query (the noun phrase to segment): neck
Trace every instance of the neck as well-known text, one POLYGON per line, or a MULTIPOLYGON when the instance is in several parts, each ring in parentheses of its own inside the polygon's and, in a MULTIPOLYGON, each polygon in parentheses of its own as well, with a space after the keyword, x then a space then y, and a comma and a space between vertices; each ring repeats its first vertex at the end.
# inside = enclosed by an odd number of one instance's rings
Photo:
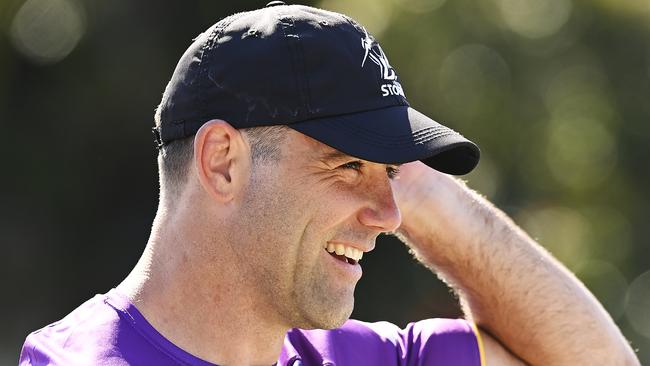
POLYGON ((221 365, 270 365, 277 362, 288 326, 282 324, 277 315, 246 284, 247 279, 237 266, 237 260, 227 244, 210 241, 209 245, 202 245, 202 238, 197 235, 196 225, 184 225, 188 214, 170 215, 159 209, 152 230, 152 234, 141 258, 135 268, 118 287, 158 331, 169 340, 189 353, 207 361, 221 365))

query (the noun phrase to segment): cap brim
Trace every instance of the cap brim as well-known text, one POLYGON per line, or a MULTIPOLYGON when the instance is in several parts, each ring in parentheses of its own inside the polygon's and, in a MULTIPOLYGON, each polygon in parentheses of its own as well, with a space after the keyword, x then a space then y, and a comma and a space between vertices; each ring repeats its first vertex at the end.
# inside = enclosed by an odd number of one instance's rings
POLYGON ((419 160, 431 167, 444 173, 456 175, 468 174, 478 163, 481 154, 478 146, 453 130, 442 125, 409 106, 396 106, 374 110, 298 122, 287 126, 347 154, 365 160, 386 164, 400 164, 419 160))

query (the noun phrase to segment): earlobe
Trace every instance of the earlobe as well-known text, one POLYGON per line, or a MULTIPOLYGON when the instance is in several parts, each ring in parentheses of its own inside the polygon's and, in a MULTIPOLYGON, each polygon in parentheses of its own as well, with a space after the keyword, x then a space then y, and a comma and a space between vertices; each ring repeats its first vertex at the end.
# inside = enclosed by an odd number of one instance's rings
POLYGON ((233 200, 239 191, 248 169, 249 151, 239 131, 223 120, 211 120, 203 125, 196 133, 194 144, 194 161, 199 179, 204 190, 215 200, 222 203, 227 203, 233 200))

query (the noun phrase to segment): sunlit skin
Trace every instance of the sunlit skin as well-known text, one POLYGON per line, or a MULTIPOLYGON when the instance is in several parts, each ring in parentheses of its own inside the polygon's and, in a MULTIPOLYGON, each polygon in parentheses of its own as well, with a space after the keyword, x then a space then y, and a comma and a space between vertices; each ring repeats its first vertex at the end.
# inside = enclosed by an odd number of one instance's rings
POLYGON ((329 329, 339 326, 350 317, 354 305, 354 288, 360 276, 359 268, 334 259, 324 248, 328 241, 353 246, 365 252, 372 250, 378 234, 395 230, 402 221, 390 185, 398 167, 360 160, 341 153, 300 133, 289 130, 280 160, 251 165, 250 148, 244 135, 220 120, 205 124, 197 134, 195 144, 195 159, 182 195, 172 200, 163 194, 148 246, 136 268, 120 286, 157 330, 186 351, 217 364, 236 365, 272 364, 277 359, 285 332, 292 327, 329 329))
POLYGON ((360 268, 334 259, 324 248, 328 241, 348 244, 364 251, 371 250, 379 233, 396 231, 422 263, 433 269, 457 290, 466 316, 480 327, 488 365, 576 365, 581 364, 638 365, 638 360, 607 312, 573 275, 493 205, 459 181, 417 162, 401 165, 398 179, 392 180, 398 167, 359 160, 337 151, 299 133, 289 130, 279 160, 252 165, 250 146, 244 134, 223 121, 213 120, 202 126, 195 136, 194 157, 187 181, 179 196, 169 196, 163 184, 161 200, 147 248, 131 274, 118 287, 164 337, 188 352, 212 363, 229 366, 274 364, 278 359, 286 332, 292 327, 332 329, 347 320, 354 306, 354 288, 360 276, 360 268))
POLYGON ((400 225, 400 214, 393 197, 390 179, 396 175, 397 167, 364 161, 339 152, 302 134, 289 130, 286 144, 283 148, 281 160, 255 168, 239 215, 244 219, 239 232, 243 235, 235 241, 246 249, 240 263, 252 280, 251 284, 273 305, 289 327, 330 329, 342 325, 352 312, 354 301, 353 292, 359 277, 354 273, 350 273, 336 260, 323 249, 327 242, 338 242, 353 246, 365 252, 372 250, 377 236, 381 233, 395 230, 400 225))

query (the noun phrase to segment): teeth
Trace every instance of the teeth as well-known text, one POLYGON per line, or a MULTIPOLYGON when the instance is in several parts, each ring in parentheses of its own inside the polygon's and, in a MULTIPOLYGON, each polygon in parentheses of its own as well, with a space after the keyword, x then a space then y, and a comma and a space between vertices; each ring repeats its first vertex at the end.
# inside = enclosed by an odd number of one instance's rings
POLYGON ((335 246, 335 250, 337 255, 345 255, 345 247, 341 244, 336 244, 335 246))
POLYGON ((351 259, 355 259, 356 258, 355 251, 356 251, 355 248, 349 247, 345 247, 345 256, 351 259))
POLYGON ((327 243, 325 249, 330 253, 335 253, 338 255, 343 255, 346 257, 355 261, 359 261, 363 256, 363 252, 356 248, 347 246, 337 243, 336 244, 332 243, 327 243))

